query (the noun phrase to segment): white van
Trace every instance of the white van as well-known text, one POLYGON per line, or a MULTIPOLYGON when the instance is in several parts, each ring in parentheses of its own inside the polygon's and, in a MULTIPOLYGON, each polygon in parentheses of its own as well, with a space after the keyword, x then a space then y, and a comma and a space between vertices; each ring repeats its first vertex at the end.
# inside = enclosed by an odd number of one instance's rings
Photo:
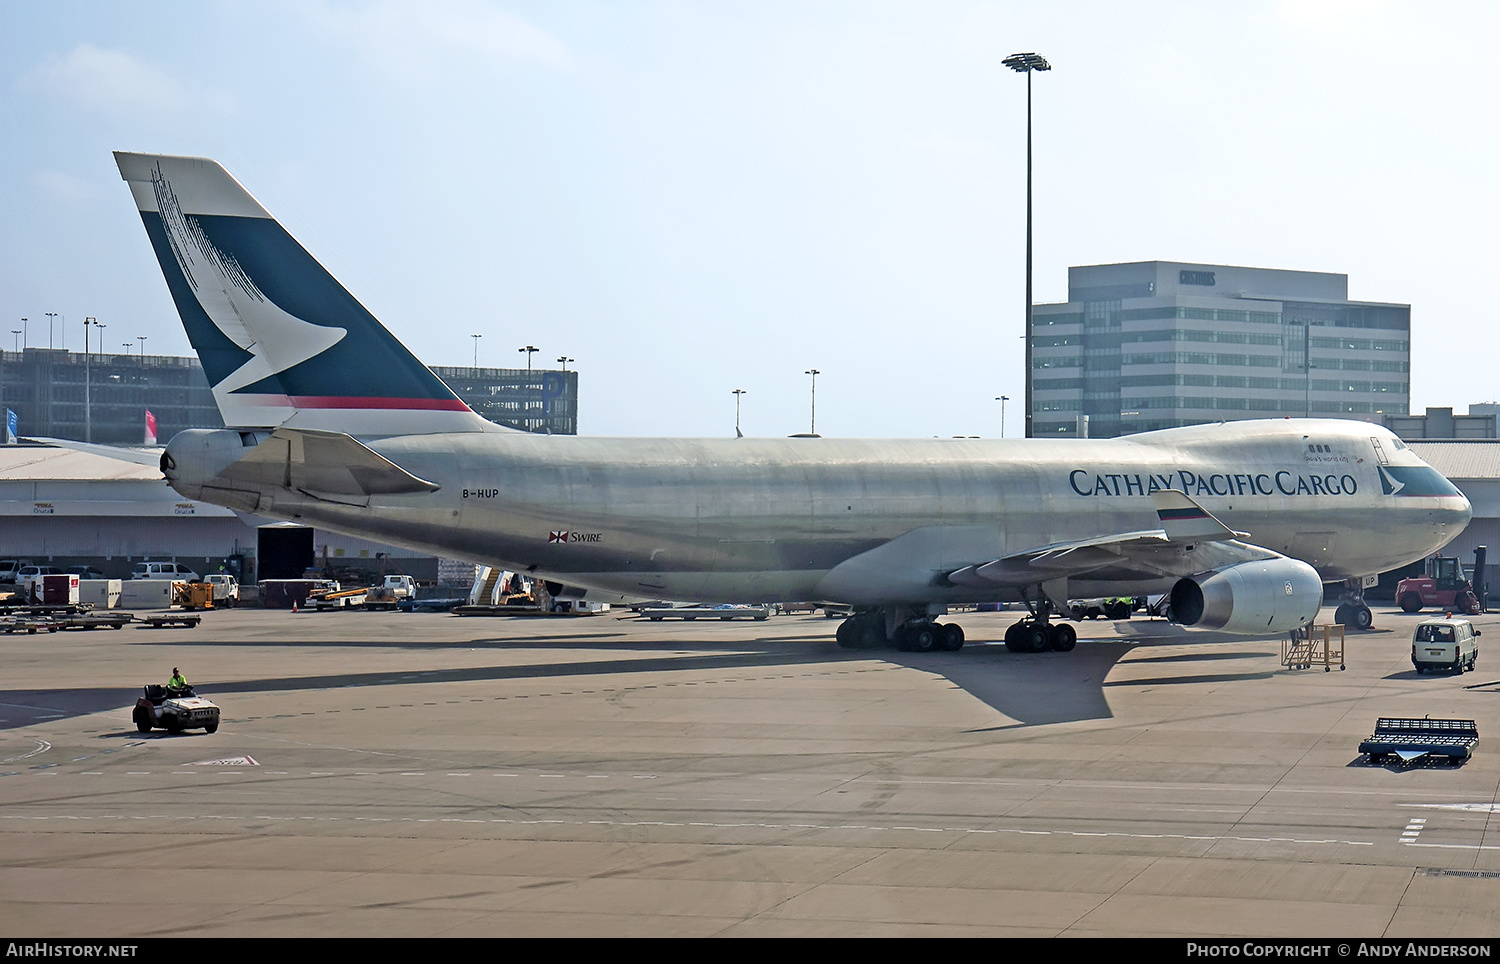
POLYGON ((200 575, 185 566, 174 562, 164 562, 148 561, 135 564, 131 576, 131 580, 152 579, 165 579, 192 582, 200 581, 200 575))
POLYGON ((22 567, 30 565, 30 560, 9 559, 0 561, 0 583, 8 584, 17 583, 19 571, 22 567))
POLYGON ((1477 637, 1482 634, 1467 619, 1435 618, 1425 620, 1415 628, 1412 646, 1412 663, 1419 674, 1430 670, 1446 669, 1456 673, 1474 669, 1477 658, 1477 637))

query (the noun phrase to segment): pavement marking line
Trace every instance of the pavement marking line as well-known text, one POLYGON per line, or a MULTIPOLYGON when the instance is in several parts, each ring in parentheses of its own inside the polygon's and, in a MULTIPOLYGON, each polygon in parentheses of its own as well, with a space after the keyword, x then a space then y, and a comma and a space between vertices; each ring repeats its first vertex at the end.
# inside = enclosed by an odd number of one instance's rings
POLYGON ((31 758, 47 751, 51 749, 51 744, 47 741, 33 738, 37 744, 36 748, 24 754, 18 756, 0 760, 0 765, 4 765, 31 758))
MULTIPOLYGON (((520 825, 558 825, 624 827, 698 827, 716 829, 737 829, 851 831, 888 833, 900 831, 926 833, 1044 835, 1120 839, 1263 843, 1270 842, 1306 845, 1372 846, 1374 842, 1326 838, 1266 837, 1245 837, 1233 835, 1194 835, 1165 833, 1097 832, 1061 830, 1031 830, 1019 828, 976 828, 791 823, 679 821, 539 818, 531 819, 499 818, 444 818, 305 815, 295 816, 208 814, 170 816, 162 814, 147 815, 102 814, 98 815, 50 814, 33 815, 0 813, 0 820, 44 821, 48 820, 95 821, 155 819, 166 820, 248 820, 352 822, 481 823, 520 825)), ((1423 846, 1461 847, 1465 845, 1417 845, 1423 846)), ((1477 849, 1500 849, 1498 844, 1477 849)))

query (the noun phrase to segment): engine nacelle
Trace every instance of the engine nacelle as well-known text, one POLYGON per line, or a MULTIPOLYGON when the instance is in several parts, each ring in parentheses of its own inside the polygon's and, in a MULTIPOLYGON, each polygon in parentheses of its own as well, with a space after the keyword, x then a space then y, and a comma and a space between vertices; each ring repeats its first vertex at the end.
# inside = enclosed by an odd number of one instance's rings
POLYGON ((1305 562, 1288 558, 1276 559, 1243 563, 1178 580, 1171 592, 1171 619, 1181 625, 1248 635, 1285 632, 1309 624, 1322 606, 1323 584, 1316 570, 1305 562))
POLYGON ((189 429, 176 434, 164 448, 160 461, 161 470, 174 489, 188 498, 197 499, 203 497, 203 486, 229 465, 244 457, 249 451, 240 432, 229 430, 189 429))

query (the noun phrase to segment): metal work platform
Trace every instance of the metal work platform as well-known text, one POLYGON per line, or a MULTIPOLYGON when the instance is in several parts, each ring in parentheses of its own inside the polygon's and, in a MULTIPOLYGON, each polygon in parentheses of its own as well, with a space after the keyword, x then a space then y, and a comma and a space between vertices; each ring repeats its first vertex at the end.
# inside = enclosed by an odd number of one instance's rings
POLYGON ((1329 624, 1325 625, 1311 625, 1301 630, 1293 630, 1282 643, 1281 663, 1290 669, 1309 669, 1315 665, 1322 665, 1326 673, 1336 664, 1341 671, 1347 669, 1344 661, 1345 643, 1345 626, 1329 624))

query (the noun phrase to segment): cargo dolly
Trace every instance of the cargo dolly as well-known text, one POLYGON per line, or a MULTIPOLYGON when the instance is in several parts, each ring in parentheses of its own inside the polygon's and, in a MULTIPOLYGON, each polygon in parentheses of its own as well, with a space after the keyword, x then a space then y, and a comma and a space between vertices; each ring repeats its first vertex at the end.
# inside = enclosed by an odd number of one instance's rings
POLYGON ((1471 756, 1479 741, 1476 720, 1436 719, 1378 718, 1374 734, 1360 744, 1359 751, 1368 755, 1370 763, 1379 763, 1394 755, 1404 765, 1429 756, 1446 756, 1450 765, 1460 765, 1471 756))
POLYGON ((690 621, 700 618, 716 618, 722 620, 745 618, 761 621, 767 619, 770 614, 770 606, 696 606, 674 607, 644 607, 639 613, 651 621, 659 621, 665 618, 677 618, 690 621))
POLYGON ((158 629, 173 626, 185 628, 194 628, 201 622, 202 617, 196 614, 164 613, 140 618, 139 623, 142 627, 146 627, 158 629))

